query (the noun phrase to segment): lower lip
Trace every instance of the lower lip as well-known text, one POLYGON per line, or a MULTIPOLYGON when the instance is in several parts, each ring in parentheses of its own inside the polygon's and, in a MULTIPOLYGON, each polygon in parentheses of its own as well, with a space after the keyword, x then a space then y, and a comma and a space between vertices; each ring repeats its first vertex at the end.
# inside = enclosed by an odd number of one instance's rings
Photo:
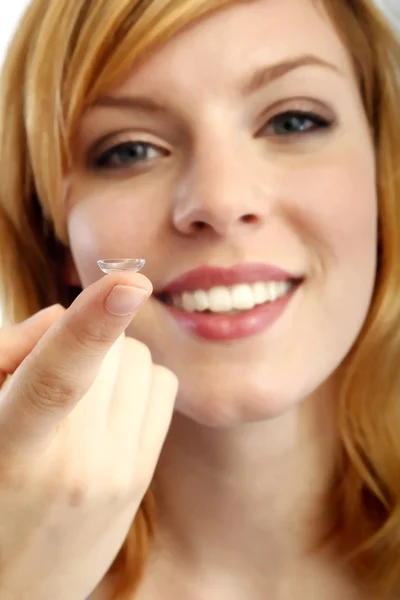
POLYGON ((190 313, 182 311, 175 307, 165 304, 163 304, 173 318, 177 321, 180 326, 201 338, 214 341, 231 341, 245 338, 259 334, 271 327, 279 318, 296 292, 299 286, 297 284, 287 295, 275 301, 254 307, 253 309, 232 315, 228 315, 196 312, 190 313))

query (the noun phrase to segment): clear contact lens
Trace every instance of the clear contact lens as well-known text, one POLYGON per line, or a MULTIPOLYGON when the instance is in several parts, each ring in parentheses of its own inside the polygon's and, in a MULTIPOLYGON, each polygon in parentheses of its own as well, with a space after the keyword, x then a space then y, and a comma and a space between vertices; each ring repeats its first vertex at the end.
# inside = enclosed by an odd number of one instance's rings
POLYGON ((112 271, 128 271, 137 272, 141 270, 144 266, 146 261, 144 259, 130 258, 117 258, 113 259, 104 259, 97 261, 99 267, 104 273, 108 273, 112 271))

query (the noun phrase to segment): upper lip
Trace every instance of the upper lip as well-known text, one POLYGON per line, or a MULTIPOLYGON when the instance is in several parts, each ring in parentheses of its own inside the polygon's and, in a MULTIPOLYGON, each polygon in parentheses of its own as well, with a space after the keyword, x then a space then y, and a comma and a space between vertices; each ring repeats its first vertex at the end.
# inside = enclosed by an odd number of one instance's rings
POLYGON ((205 265, 186 272, 168 282, 162 289, 158 290, 159 295, 168 295, 199 290, 207 290, 217 286, 230 286, 243 283, 249 284, 261 281, 300 281, 302 277, 286 271, 276 266, 262 263, 243 263, 228 268, 205 265))

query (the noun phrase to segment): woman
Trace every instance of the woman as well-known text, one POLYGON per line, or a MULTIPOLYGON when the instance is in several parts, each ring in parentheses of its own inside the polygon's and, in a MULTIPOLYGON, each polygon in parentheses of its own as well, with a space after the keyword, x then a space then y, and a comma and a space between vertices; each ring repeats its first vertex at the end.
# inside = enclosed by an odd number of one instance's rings
POLYGON ((33 0, 11 47, 2 80, 0 228, 3 296, 10 326, 0 332, 0 368, 3 374, 0 417, 2 482, 0 497, 1 599, 159 599, 384 599, 400 597, 400 425, 398 405, 400 393, 400 274, 397 263, 400 250, 400 123, 398 118, 400 46, 383 17, 369 0, 314 1, 310 0, 119 0, 33 0), (125 270, 102 275, 96 261, 113 257, 146 258, 144 275, 125 270))

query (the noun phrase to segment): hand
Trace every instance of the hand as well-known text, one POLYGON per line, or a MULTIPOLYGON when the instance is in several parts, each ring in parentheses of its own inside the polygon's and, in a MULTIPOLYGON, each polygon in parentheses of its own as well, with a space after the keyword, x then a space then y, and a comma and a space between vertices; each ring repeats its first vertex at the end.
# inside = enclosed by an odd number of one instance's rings
POLYGON ((143 275, 124 272, 110 274, 85 289, 67 310, 57 305, 39 313, 21 324, 0 331, 0 373, 11 374, 0 391, 0 600, 81 600, 89 595, 106 573, 119 551, 152 478, 170 423, 178 386, 176 377, 165 368, 153 364, 149 350, 144 344, 125 337, 124 332, 136 311, 151 293, 151 284, 143 275), (128 290, 116 286, 136 286, 128 302, 128 290))

